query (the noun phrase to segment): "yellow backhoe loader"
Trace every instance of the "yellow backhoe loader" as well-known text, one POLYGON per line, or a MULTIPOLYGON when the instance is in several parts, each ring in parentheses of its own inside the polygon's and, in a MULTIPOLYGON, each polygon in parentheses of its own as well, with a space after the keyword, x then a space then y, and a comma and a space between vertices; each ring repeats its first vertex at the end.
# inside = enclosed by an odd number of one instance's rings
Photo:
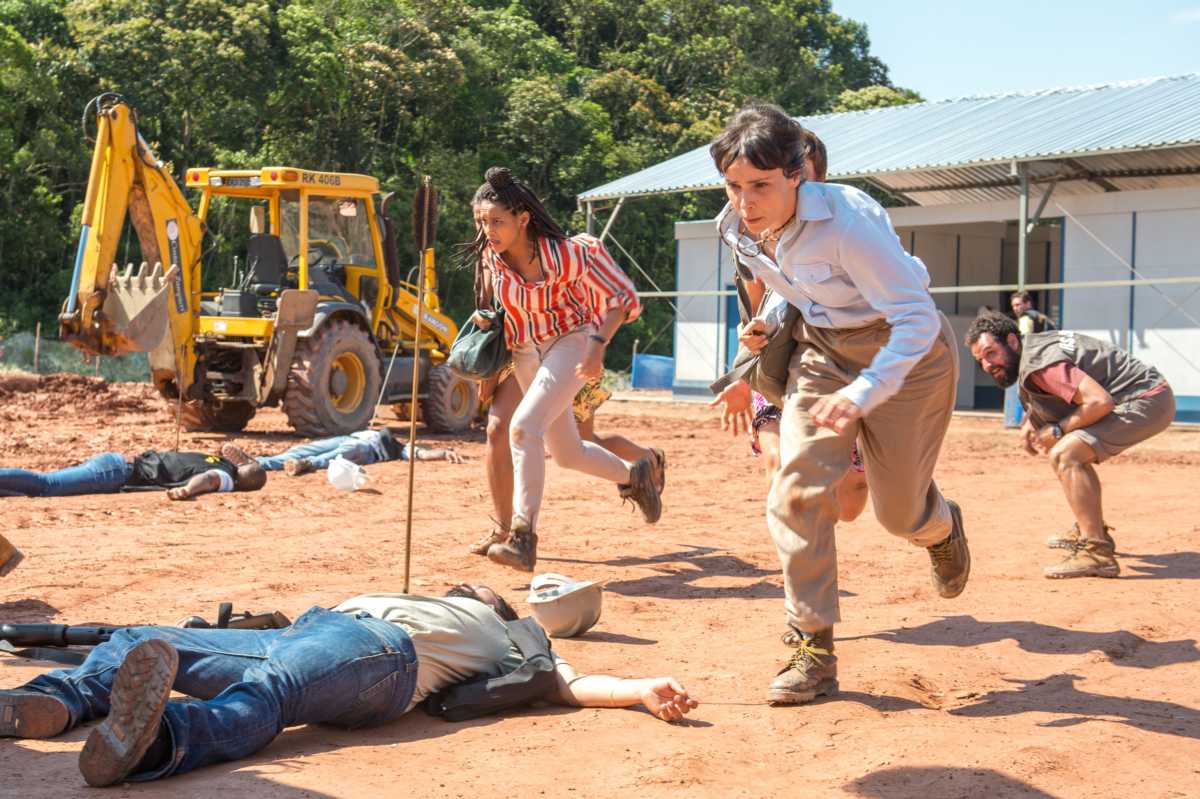
POLYGON ((185 185, 200 192, 198 209, 194 212, 174 179, 138 133, 136 112, 120 96, 107 94, 89 103, 97 118, 96 137, 71 288, 60 316, 60 336, 88 353, 102 355, 148 352, 153 383, 165 398, 182 399, 184 422, 189 429, 240 431, 260 407, 281 404, 293 428, 309 435, 339 435, 366 427, 380 398, 409 414, 414 358, 420 358, 419 414, 436 431, 465 430, 478 410, 474 387, 442 365, 458 330, 440 308, 433 246, 436 194, 428 183, 418 191, 413 216, 420 263, 402 274, 393 225, 386 213, 391 194, 381 198, 377 179, 368 176, 272 166, 254 170, 187 169, 185 185), (201 291, 206 222, 214 202, 247 206, 244 267, 219 291, 201 291), (119 270, 114 263, 127 219, 140 244, 142 265, 119 270), (416 313, 422 313, 421 351, 413 351, 416 313), (416 279, 425 279, 424 307, 418 308, 416 279))

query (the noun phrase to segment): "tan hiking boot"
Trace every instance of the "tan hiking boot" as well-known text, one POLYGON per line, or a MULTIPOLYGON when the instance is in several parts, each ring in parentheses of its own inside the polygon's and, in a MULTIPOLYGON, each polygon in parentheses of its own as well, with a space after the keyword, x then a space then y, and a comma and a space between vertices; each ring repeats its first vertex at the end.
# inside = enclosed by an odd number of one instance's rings
POLYGON ((528 522, 517 516, 513 522, 511 531, 506 542, 491 545, 486 554, 490 561, 523 571, 532 572, 537 560, 536 554, 538 537, 532 530, 528 522))
POLYGON ((91 732, 79 756, 79 768, 86 782, 95 787, 102 787, 122 781, 135 768, 157 736, 177 671, 179 660, 177 650, 167 642, 157 639, 144 640, 129 650, 115 676, 110 698, 110 711, 104 721, 91 732))
POLYGON ((1044 569, 1045 577, 1053 579, 1060 579, 1093 576, 1097 577, 1114 578, 1119 575, 1120 567, 1114 556, 1114 546, 1107 541, 1088 539, 1081 539, 1071 547, 1070 552, 1064 560, 1059 563, 1044 569))
MULTIPOLYGON (((1075 523, 1070 530, 1062 534, 1052 534, 1047 539, 1047 547, 1053 549, 1073 549, 1074 545, 1084 539, 1082 533, 1077 523, 1075 523)), ((1106 542, 1115 547, 1115 542, 1108 531, 1115 529, 1104 524, 1103 537, 1106 542)))
POLYGON ((508 538, 510 534, 508 530, 498 528, 494 528, 488 535, 482 538, 470 547, 469 552, 474 555, 487 556, 490 547, 495 544, 503 544, 508 538))
POLYGON ((11 572, 24 558, 23 554, 4 536, 0 535, 0 578, 11 572))
POLYGON ((934 589, 944 598, 954 598, 961 594, 968 581, 971 563, 970 553, 965 534, 960 508, 954 501, 947 501, 952 517, 952 528, 950 534, 941 542, 927 548, 931 562, 931 576, 934 589))
POLYGON ((767 700, 770 705, 789 705, 806 703, 820 696, 832 696, 838 691, 837 672, 837 659, 833 652, 833 628, 827 628, 816 633, 801 633, 785 634, 784 642, 793 641, 795 649, 787 664, 780 671, 768 689, 767 700))
POLYGON ((633 464, 630 471, 630 483, 618 485, 619 493, 622 499, 631 501, 639 507, 646 522, 652 524, 658 521, 662 512, 660 488, 655 476, 657 457, 648 456, 640 459, 633 464))
POLYGON ((0 690, 0 737, 33 738, 47 738, 55 736, 63 732, 69 724, 69 712, 65 703, 51 695, 29 690, 15 689, 17 690, 0 690))

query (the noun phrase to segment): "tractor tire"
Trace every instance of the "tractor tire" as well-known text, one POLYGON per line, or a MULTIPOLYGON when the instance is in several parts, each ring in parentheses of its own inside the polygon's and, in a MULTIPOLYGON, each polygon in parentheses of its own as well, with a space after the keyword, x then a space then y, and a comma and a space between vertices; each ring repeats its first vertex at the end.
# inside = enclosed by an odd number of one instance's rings
POLYGON ((420 414, 423 421, 435 432, 459 433, 467 429, 478 413, 478 393, 475 383, 462 379, 445 365, 433 368, 429 373, 426 389, 426 397, 421 403, 420 414))
POLYGON ((283 409, 292 427, 299 433, 317 436, 343 435, 365 429, 373 417, 382 382, 381 366, 375 345, 365 331, 349 321, 334 319, 312 336, 298 342, 288 377, 283 409))
MULTIPOLYGON (((223 401, 209 400, 197 401, 183 401, 180 416, 183 429, 189 432, 241 432, 256 413, 256 408, 254 404, 244 401, 223 401)), ((168 409, 173 415, 175 408, 175 402, 168 400, 168 409)))

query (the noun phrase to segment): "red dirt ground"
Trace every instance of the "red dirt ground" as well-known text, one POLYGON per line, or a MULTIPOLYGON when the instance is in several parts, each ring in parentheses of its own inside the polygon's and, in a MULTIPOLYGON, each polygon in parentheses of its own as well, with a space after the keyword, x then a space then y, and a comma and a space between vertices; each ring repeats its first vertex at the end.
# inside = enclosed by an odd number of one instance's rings
MULTIPOLYGON (((666 448, 671 463, 663 520, 650 528, 617 502, 613 488, 550 467, 539 567, 606 582, 605 614, 594 632, 555 646, 581 670, 633 675, 674 674, 703 702, 687 724, 667 725, 639 711, 544 709, 453 725, 415 713, 384 728, 353 732, 316 727, 290 729, 258 756, 154 784, 113 789, 110 795, 183 797, 592 796, 1128 797, 1182 797, 1200 794, 1200 590, 1196 481, 1200 433, 1178 427, 1102 467, 1107 514, 1122 554, 1121 579, 1051 582, 1039 572, 1056 557, 1042 542, 1072 520, 1045 463, 1020 454, 1015 435, 992 418, 956 417, 941 459, 938 483, 962 504, 975 561, 971 584, 957 601, 940 600, 929 587, 927 556, 886 535, 868 512, 840 531, 844 623, 837 629, 842 693, 838 700, 785 710, 762 704, 764 689, 785 656, 779 568, 763 522, 764 481, 745 444, 722 435, 703 406, 613 401, 600 411, 599 425, 666 448)), ((321 476, 274 477, 262 493, 213 495, 177 504, 156 493, 53 499, 0 499, 1 530, 27 553, 22 567, 0 582, 0 621, 173 623, 192 612, 212 616, 219 601, 292 615, 366 591, 402 590, 407 463, 370 466, 370 490, 339 494, 321 476)), ((59 467, 104 450, 129 452, 174 445, 173 418, 143 385, 106 385, 87 377, 0 378, 0 466, 59 467)), ((434 593, 462 580, 491 582, 522 608, 527 579, 463 552, 489 525, 480 433, 450 443, 475 458, 465 465, 418 464, 413 591, 434 593)), ((0 741, 0 795, 31 799, 82 794, 76 759, 87 729, 48 741, 0 741)), ((281 413, 266 410, 235 440, 254 454, 281 450, 291 443, 281 413)), ((15 686, 49 666, 2 657, 0 686, 15 686)), ((223 436, 185 433, 184 448, 216 450, 223 436)))

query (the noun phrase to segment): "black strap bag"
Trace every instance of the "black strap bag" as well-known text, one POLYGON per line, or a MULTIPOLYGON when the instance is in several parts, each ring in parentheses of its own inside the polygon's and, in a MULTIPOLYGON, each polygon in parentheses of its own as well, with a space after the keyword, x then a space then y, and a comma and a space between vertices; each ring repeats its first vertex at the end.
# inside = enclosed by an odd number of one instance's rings
POLYGON ((423 709, 430 715, 440 717, 448 721, 464 721, 527 705, 552 693, 557 683, 551 645, 543 629, 531 617, 505 623, 509 638, 525 659, 516 669, 498 677, 482 677, 454 685, 428 696, 422 703, 423 709))

